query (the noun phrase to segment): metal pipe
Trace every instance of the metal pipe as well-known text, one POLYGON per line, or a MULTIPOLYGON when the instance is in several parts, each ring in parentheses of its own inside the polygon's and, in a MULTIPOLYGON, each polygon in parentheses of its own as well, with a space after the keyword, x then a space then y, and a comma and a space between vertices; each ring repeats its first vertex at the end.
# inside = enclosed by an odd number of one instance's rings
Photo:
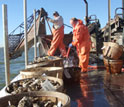
POLYGON ((63 25, 73 29, 74 28, 66 24, 63 25))
POLYGON ((6 83, 6 86, 9 85, 10 81, 10 68, 9 57, 9 53, 8 48, 9 50, 8 45, 8 24, 7 11, 7 5, 3 4, 2 6, 3 16, 3 28, 4 32, 3 30, 4 42, 4 55, 5 69, 5 77, 6 81, 5 79, 6 83))
MULTIPOLYGON (((122 0, 122 9, 123 7, 122 12, 122 17, 124 20, 124 0, 122 0)), ((123 25, 123 29, 122 38, 122 42, 124 46, 124 27, 123 25)))
POLYGON ((37 57, 37 45, 36 32, 36 10, 34 8, 34 59, 38 58, 37 57))
POLYGON ((28 49, 27 36, 27 0, 22 1, 24 2, 24 31, 25 45, 25 69, 27 67, 28 63, 28 49))
POLYGON ((86 5, 86 17, 88 17, 88 2, 85 0, 84 1, 86 5))
MULTIPOLYGON (((122 8, 124 8, 124 0, 122 0, 122 8)), ((122 9, 123 18, 124 20, 124 9, 122 9)))
POLYGON ((47 19, 46 19, 49 29, 52 35, 53 35, 51 28, 47 19))
POLYGON ((108 41, 112 40, 111 39, 111 24, 110 26, 111 18, 111 0, 108 0, 108 20, 109 32, 108 41))
POLYGON ((84 1, 86 5, 86 24, 88 24, 88 4, 87 0, 84 0, 84 1))

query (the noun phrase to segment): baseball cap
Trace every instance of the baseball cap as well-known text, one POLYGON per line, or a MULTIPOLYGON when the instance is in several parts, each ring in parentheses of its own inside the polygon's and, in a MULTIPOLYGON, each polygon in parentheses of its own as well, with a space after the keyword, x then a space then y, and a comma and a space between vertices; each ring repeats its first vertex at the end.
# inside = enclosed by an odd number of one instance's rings
POLYGON ((60 14, 56 11, 52 13, 54 14, 52 15, 58 15, 60 14))

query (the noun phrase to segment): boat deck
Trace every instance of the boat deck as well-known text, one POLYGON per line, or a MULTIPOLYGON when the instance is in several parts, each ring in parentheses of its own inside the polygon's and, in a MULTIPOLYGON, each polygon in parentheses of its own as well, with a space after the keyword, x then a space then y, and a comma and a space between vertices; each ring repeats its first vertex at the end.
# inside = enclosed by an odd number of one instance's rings
POLYGON ((124 73, 123 73, 116 75, 111 75, 107 73, 105 69, 95 69, 93 70, 89 70, 88 73, 85 73, 81 74, 81 78, 80 83, 76 84, 73 83, 66 85, 66 93, 70 96, 71 100, 71 107, 124 107, 124 73))
MULTIPOLYGON (((81 75, 80 82, 74 82, 73 79, 71 79, 72 81, 69 80, 69 82, 64 83, 64 92, 68 95, 70 96, 71 100, 71 107, 124 107, 124 72, 121 72, 123 73, 116 75, 118 74, 111 74, 110 76, 109 72, 108 74, 104 66, 103 61, 101 64, 98 60, 98 66, 96 63, 90 64, 92 66, 89 66, 88 71, 87 73, 82 73, 81 75)), ((8 94, 6 93, 5 92, 5 86, 0 92, 0 98, 8 94)), ((20 74, 17 76, 16 76, 12 82, 20 79, 20 74)), ((90 62, 93 62, 93 58, 95 57, 92 57, 92 58, 90 62)), ((72 68, 69 69, 72 70, 72 68)), ((95 59, 94 61, 96 61, 95 59)))

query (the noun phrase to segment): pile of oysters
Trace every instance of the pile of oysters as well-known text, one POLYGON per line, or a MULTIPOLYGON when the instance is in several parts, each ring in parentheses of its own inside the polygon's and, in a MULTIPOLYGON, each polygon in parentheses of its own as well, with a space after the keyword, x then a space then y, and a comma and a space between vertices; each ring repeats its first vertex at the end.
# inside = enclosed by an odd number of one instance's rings
POLYGON ((9 106, 7 107, 63 107, 61 101, 57 102, 54 102, 49 99, 45 100, 43 100, 37 97, 30 97, 24 96, 18 103, 16 106, 11 104, 10 100, 9 102, 8 100, 8 104, 9 106))
POLYGON ((60 83, 56 81, 52 80, 46 79, 45 80, 41 78, 27 78, 29 79, 25 79, 17 81, 12 83, 8 86, 6 87, 6 91, 9 93, 14 94, 18 94, 24 92, 39 91, 54 91, 60 87, 60 83), (52 89, 48 90, 45 88, 51 88, 52 86, 52 89), (48 87, 45 86, 50 86, 48 87))

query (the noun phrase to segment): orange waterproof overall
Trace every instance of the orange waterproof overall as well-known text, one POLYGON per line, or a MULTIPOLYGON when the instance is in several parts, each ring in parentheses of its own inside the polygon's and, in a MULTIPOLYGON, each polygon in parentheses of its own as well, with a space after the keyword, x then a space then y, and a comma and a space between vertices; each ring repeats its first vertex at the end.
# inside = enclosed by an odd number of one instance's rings
POLYGON ((73 31, 74 37, 73 35, 73 40, 72 45, 75 46, 76 46, 77 52, 79 59, 79 67, 80 67, 82 72, 86 72, 88 67, 89 59, 89 55, 91 42, 90 39, 90 35, 88 31, 88 29, 83 23, 81 20, 78 20, 78 22, 76 26, 74 27, 73 31))
POLYGON ((49 56, 53 56, 57 48, 59 48, 60 51, 62 56, 65 57, 66 55, 66 51, 65 46, 63 42, 64 34, 64 26, 63 26, 58 29, 56 29, 52 28, 53 38, 51 42, 51 46, 48 52, 48 53, 49 56))

